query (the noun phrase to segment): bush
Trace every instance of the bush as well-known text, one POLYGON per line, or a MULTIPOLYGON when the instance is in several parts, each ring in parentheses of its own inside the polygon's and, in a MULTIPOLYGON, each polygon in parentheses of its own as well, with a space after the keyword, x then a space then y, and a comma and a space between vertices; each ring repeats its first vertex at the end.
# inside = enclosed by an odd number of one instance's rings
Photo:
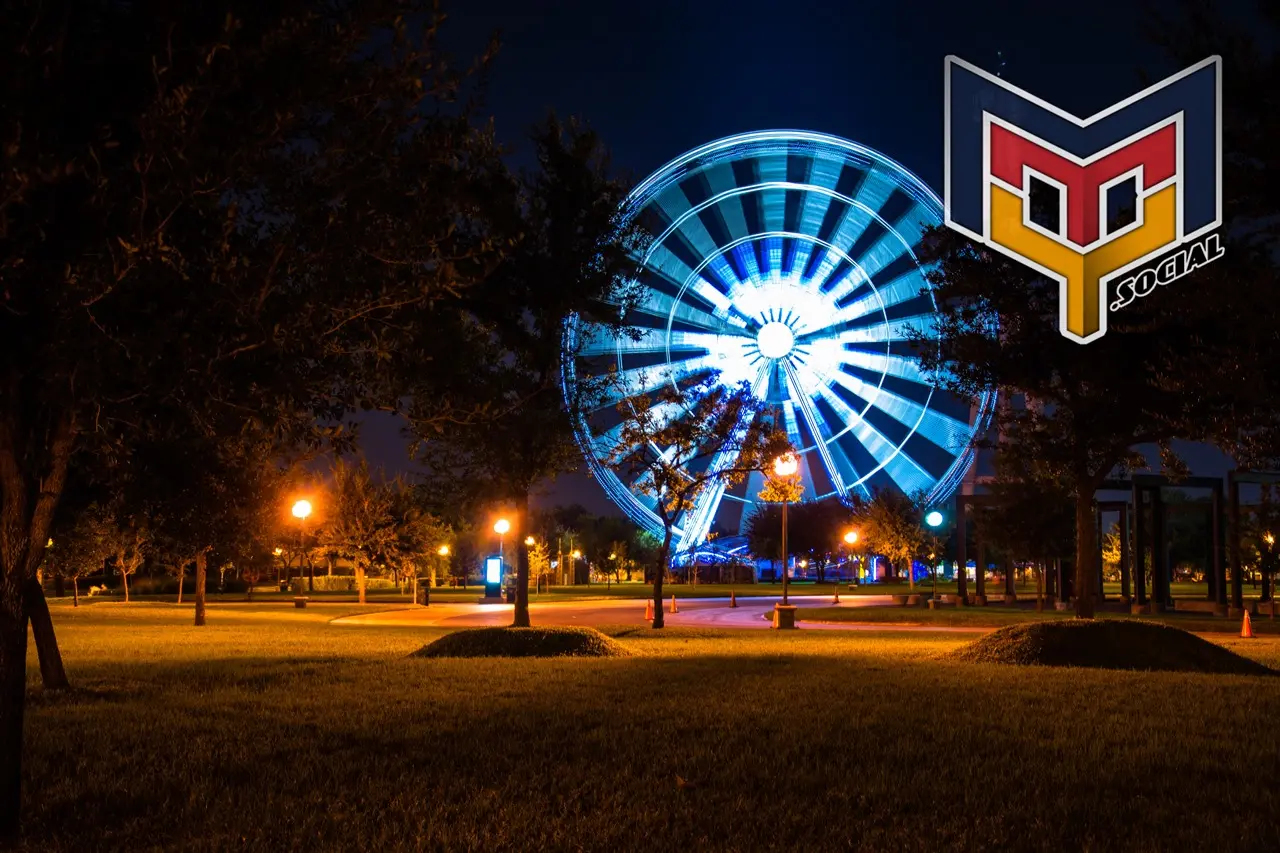
MULTIPOLYGON (((357 590, 355 575, 317 575, 314 579, 314 590, 318 592, 353 592, 357 590)), ((366 578, 366 590, 395 590, 395 584, 390 578, 366 578)), ((305 576, 300 579, 296 577, 293 580, 293 588, 295 592, 300 589, 305 592, 308 588, 308 580, 305 576)))
POLYGON ((532 628, 503 627, 462 630, 447 635, 425 646, 412 655, 418 657, 621 657, 631 655, 626 648, 595 629, 570 627, 532 628))
POLYGON ((1174 671, 1250 675, 1275 675, 1273 670, 1178 628, 1134 620, 1078 620, 1073 619, 1035 622, 1010 626, 994 632, 952 653, 953 658, 966 661, 1023 665, 1068 666, 1130 670, 1174 671))

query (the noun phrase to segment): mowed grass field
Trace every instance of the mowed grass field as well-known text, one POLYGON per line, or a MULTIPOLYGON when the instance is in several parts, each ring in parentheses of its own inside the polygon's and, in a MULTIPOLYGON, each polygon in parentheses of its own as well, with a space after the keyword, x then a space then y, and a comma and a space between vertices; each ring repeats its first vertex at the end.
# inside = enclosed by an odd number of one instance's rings
MULTIPOLYGON (((150 604, 55 607, 54 615, 74 692, 42 694, 33 666, 27 732, 25 850, 772 850, 1274 850, 1280 816, 1280 679, 961 665, 941 658, 969 638, 925 633, 611 630, 633 657, 595 660, 453 660, 408 658, 441 630, 331 626, 328 619, 379 608, 327 603, 302 610, 269 603, 212 607, 207 628, 192 628, 189 608, 150 604)), ((1280 637, 1214 640, 1280 668, 1280 637)))

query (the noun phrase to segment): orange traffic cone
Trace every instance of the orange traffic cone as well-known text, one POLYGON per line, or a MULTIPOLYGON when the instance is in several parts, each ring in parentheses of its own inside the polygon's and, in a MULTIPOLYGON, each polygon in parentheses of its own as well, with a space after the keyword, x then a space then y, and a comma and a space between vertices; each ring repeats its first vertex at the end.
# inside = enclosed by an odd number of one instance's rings
POLYGON ((646 603, 645 620, 651 622, 654 618, 654 604, 652 600, 647 600, 646 603))
POLYGON ((832 604, 840 604, 838 585, 835 588, 832 604))
POLYGON ((1254 638, 1255 636, 1251 624, 1250 613, 1246 610, 1244 614, 1241 632, 1240 636, 1243 638, 1254 638))
POLYGON ((736 597, 735 593, 731 589, 731 594, 729 606, 733 608, 739 607, 736 602, 736 597))
POLYGON ((670 612, 673 613, 677 613, 678 609, 676 603, 676 598, 673 593, 671 597, 670 612))

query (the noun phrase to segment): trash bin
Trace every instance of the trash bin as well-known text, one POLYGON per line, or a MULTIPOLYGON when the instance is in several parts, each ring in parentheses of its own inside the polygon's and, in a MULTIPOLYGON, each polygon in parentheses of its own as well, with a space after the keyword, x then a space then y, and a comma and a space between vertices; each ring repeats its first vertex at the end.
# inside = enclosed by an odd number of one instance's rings
POLYGON ((514 604, 516 600, 516 592, 514 587, 508 587, 506 591, 506 600, 508 604, 514 604))
POLYGON ((417 604, 423 606, 428 606, 429 602, 430 586, 419 585, 417 589, 417 604))
POLYGON ((280 592, 284 593, 289 591, 289 581, 281 581, 279 584, 280 592))

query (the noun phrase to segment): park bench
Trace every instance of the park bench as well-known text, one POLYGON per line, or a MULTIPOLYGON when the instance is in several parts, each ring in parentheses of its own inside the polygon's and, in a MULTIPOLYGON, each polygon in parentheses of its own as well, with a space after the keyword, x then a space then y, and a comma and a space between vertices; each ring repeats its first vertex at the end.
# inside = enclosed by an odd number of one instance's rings
POLYGON ((296 609, 306 609, 309 598, 305 596, 295 596, 293 600, 296 609))

